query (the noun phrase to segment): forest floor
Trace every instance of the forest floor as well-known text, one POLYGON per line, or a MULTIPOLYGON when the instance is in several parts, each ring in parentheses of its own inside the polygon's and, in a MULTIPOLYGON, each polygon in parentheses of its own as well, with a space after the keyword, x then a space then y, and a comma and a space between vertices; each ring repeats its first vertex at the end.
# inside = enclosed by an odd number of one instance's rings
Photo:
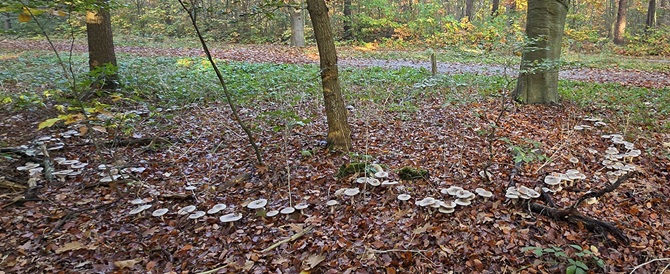
MULTIPOLYGON (((500 96, 478 97, 476 90, 461 94, 462 101, 445 100, 443 94, 427 92, 418 98, 405 98, 421 108, 407 114, 365 101, 349 102, 354 154, 331 153, 319 145, 328 129, 324 119, 289 126, 282 120, 260 119, 261 114, 283 107, 273 101, 260 101, 240 109, 242 120, 255 123, 254 135, 263 152, 265 165, 256 165, 252 150, 225 104, 216 103, 150 110, 131 104, 113 110, 112 114, 133 112, 137 118, 131 122, 131 132, 74 123, 37 130, 37 124, 57 114, 50 110, 0 110, 0 157, 0 181, 5 187, 0 195, 0 273, 40 273, 63 272, 92 273, 198 273, 216 268, 219 273, 466 273, 559 273, 574 267, 597 273, 628 273, 639 266, 635 273, 669 273, 670 253, 670 133, 630 122, 613 108, 593 106, 581 107, 567 101, 558 106, 520 106, 505 100, 510 91, 499 91, 500 96), (601 229, 589 231, 583 221, 568 222, 529 212, 529 206, 504 198, 508 185, 539 187, 548 173, 577 169, 587 177, 551 196, 556 209, 569 208, 582 194, 609 187, 607 170, 602 163, 609 147, 627 150, 602 135, 620 134, 643 154, 632 161, 637 172, 592 204, 584 203, 575 208, 582 214, 610 223, 630 241, 626 242, 601 229), (85 162, 80 175, 38 180, 38 188, 25 192, 29 172, 16 170, 28 162, 43 163, 58 157, 85 162), (456 185, 472 191, 480 187, 494 192, 491 199, 475 198, 469 206, 458 206, 454 213, 446 214, 415 206, 415 202, 427 196, 453 202, 454 198, 440 190, 456 185), (387 167, 391 180, 401 181, 396 187, 362 187, 354 176, 334 177, 341 165, 360 161, 375 162, 387 167), (266 198, 268 211, 305 202, 309 207, 297 213, 267 217, 264 212, 245 208, 252 200, 266 198), (192 220, 176 212, 189 204, 204 212, 219 202, 228 206, 221 212, 192 220), (428 177, 416 180, 399 180, 398 171, 405 166, 428 170, 428 177), (102 165, 128 175, 111 182, 100 182, 102 165), (243 219, 230 224, 220 222, 219 215, 240 212, 243 219), (25 154, 28 150, 55 147, 62 143, 63 148, 49 150, 49 157, 25 154), (350 197, 338 193, 339 189, 361 187, 362 194, 350 197), (137 214, 131 214, 136 199, 152 207, 137 214), (162 207, 170 210, 162 217, 152 217, 152 212, 162 207), (395 198, 402 192, 413 197, 404 203, 395 198), (606 125, 597 127, 589 118, 600 118, 606 125), (340 202, 332 208, 324 204, 331 198, 340 202), (574 127, 583 124, 592 126, 584 131, 574 127), (489 179, 480 175, 484 170, 490 173, 489 179), (272 128, 283 123, 282 131, 272 128), (6 187, 15 183, 13 192, 6 187)), ((319 59, 311 51, 260 46, 213 50, 218 58, 253 62, 314 63, 319 59)), ((588 69, 566 73, 565 77, 646 87, 670 86, 668 73, 588 69)), ((201 56, 200 50, 119 47, 117 52, 146 56, 201 56)), ((294 107, 300 117, 322 117, 320 97, 305 97, 294 107)), ((341 59, 342 65, 365 66, 377 64, 423 66, 428 64, 405 61, 341 59)), ((441 64, 446 71, 501 73, 500 68, 467 64, 441 64)), ((47 49, 45 43, 1 41, 3 51, 47 49)), ((659 112, 657 121, 667 121, 669 113, 659 112)), ((55 163, 56 171, 72 165, 55 163)))

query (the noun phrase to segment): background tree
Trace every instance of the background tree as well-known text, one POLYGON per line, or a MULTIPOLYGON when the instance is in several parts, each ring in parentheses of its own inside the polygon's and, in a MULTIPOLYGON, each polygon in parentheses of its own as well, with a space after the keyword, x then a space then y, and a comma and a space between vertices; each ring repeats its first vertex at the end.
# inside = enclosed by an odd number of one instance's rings
POLYGON ((294 3, 288 7, 290 17, 291 31, 290 45, 293 46, 301 47, 305 46, 304 23, 303 11, 302 7, 302 3, 303 2, 299 1, 294 3))
POLYGON ((647 30, 655 28, 656 22, 656 0, 649 0, 647 12, 646 25, 646 30, 647 30))
POLYGON ((108 2, 104 0, 100 0, 97 4, 98 9, 86 11, 86 27, 88 44, 89 60, 89 68, 92 73, 99 77, 95 86, 99 88, 108 89, 113 89, 117 87, 117 76, 116 72, 117 62, 114 47, 110 13, 108 10, 108 2))
POLYGON ((319 53, 322 85, 323 90, 325 110, 327 118, 328 130, 327 141, 331 149, 337 151, 347 151, 352 148, 351 137, 351 131, 347 119, 347 110, 345 108, 338 77, 337 55, 334 43, 327 6, 323 0, 307 0, 307 7, 312 23, 319 53))
POLYGON ((554 104, 558 102, 558 73, 562 41, 569 0, 528 0, 526 35, 529 40, 525 46, 522 55, 521 70, 514 93, 514 98, 521 102, 531 104, 554 104))
POLYGON ((625 32, 626 25, 627 7, 627 0, 618 0, 618 10, 616 23, 614 29, 614 37, 613 42, 619 45, 624 44, 625 40, 624 36, 625 32))

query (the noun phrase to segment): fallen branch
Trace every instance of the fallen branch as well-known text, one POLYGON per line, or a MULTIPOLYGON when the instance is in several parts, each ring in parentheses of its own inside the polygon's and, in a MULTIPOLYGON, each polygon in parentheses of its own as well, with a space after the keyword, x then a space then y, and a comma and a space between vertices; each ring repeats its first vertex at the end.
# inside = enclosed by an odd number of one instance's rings
POLYGON ((304 235, 309 233, 313 230, 313 226, 309 226, 296 234, 290 237, 273 244, 267 248, 262 250, 261 253, 265 253, 272 250, 272 249, 276 248, 282 244, 285 243, 296 240, 304 235))
POLYGON ((25 190, 27 186, 16 183, 15 183, 7 179, 3 176, 0 176, 0 188, 3 188, 15 190, 17 189, 20 190, 25 190))
POLYGON ((571 208, 575 208, 579 206, 584 200, 591 198, 597 198, 603 196, 603 195, 612 191, 619 187, 619 185, 628 179, 637 172, 629 172, 622 176, 617 179, 617 181, 605 188, 595 192, 590 192, 586 193, 579 198, 571 207, 571 208))
MULTIPOLYGON (((659 261, 670 261, 670 258, 658 258, 641 264, 633 268, 629 274, 633 274, 636 270, 648 264, 659 261)), ((663 270, 659 273, 665 273, 663 270)), ((669 267, 667 266, 667 264, 665 268, 669 267)))

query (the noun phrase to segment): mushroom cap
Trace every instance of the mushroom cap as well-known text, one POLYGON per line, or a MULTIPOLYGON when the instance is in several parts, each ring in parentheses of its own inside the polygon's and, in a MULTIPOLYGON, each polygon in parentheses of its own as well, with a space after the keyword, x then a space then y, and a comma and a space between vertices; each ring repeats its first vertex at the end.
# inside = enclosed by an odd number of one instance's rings
POLYGON ((462 199, 458 198, 460 199, 456 199, 455 203, 458 205, 462 206, 466 206, 471 204, 471 201, 466 199, 462 199))
POLYGON ((577 174, 582 173, 578 170, 574 169, 569 169, 567 170, 566 170, 565 174, 569 176, 571 174, 577 174))
POLYGON ((506 193, 505 197, 511 199, 517 199, 519 198, 519 194, 517 193, 506 193))
POLYGON ((220 221, 225 223, 228 222, 233 222, 241 219, 242 218, 242 214, 240 213, 232 213, 221 216, 219 219, 220 221))
POLYGON ((551 175, 547 175, 544 180, 544 183, 552 186, 560 184, 561 180, 561 178, 560 177, 551 175))
POLYGON ((188 205, 190 206, 182 207, 177 213, 180 215, 184 215, 193 212, 196 208, 196 206, 194 205, 188 205))
POLYGON ((194 190, 198 188, 195 186, 189 185, 183 188, 186 190, 194 190))
POLYGON ((441 207, 437 210, 441 213, 450 214, 448 213, 453 213, 455 210, 455 208, 449 208, 441 207))
POLYGON ((263 208, 267 203, 267 199, 260 198, 262 199, 258 199, 251 202, 247 205, 247 208, 252 209, 256 209, 263 208))
POLYGON ((138 199, 131 200, 130 203, 134 205, 136 205, 145 204, 146 202, 141 198, 136 198, 138 199))
POLYGON ((141 205, 135 208, 128 213, 131 215, 137 214, 151 207, 151 205, 149 204, 144 204, 146 205, 141 205))
POLYGON ((606 154, 618 154, 619 152, 617 148, 613 147, 608 147, 605 151, 606 154))
POLYGON ((348 196, 354 196, 360 193, 360 189, 358 188, 349 188, 344 191, 344 194, 348 196))
POLYGON ((382 183, 377 179, 373 178, 369 178, 367 181, 368 184, 372 186, 378 186, 382 183))
POLYGON ((369 178, 367 177, 360 177, 356 179, 356 183, 361 184, 367 183, 367 182, 369 178))
POLYGON ((578 163, 579 163, 579 159, 575 157, 570 157, 568 161, 575 164, 578 163))
POLYGON ((379 171, 374 174, 375 178, 381 179, 388 178, 389 175, 388 172, 383 171, 379 171))
POLYGON ((326 205, 329 206, 334 206, 340 203, 336 200, 330 200, 326 202, 326 205))
POLYGON ((398 181, 390 181, 386 180, 382 182, 381 185, 384 186, 388 186, 400 184, 399 183, 398 181))
POLYGON ((482 197, 487 198, 489 198, 493 196, 493 193, 489 191, 482 189, 483 190, 477 193, 477 194, 482 197))
POLYGON ((294 208, 298 210, 301 210, 306 208, 309 207, 309 204, 305 203, 301 203, 294 206, 294 208))
POLYGON ((457 192, 463 190, 463 188, 461 187, 455 186, 451 186, 445 190, 450 195, 455 196, 457 192))
POLYGON ((430 197, 426 197, 421 200, 415 202, 416 205, 423 207, 431 205, 435 203, 436 201, 434 198, 430 197))
POLYGON ((474 198, 474 194, 471 192, 467 190, 459 190, 461 191, 457 191, 455 196, 459 198, 460 199, 469 199, 474 198))
POLYGON ((76 164, 72 164, 70 167, 73 169, 80 169, 85 167, 89 164, 87 163, 80 163, 76 164))
POLYGON ((277 210, 273 210, 266 212, 266 217, 271 217, 275 216, 279 214, 279 211, 277 210))
POLYGON ((152 212, 152 216, 157 217, 159 217, 165 215, 169 210, 166 208, 160 208, 162 209, 157 209, 152 212))
POLYGON ((290 214, 295 212, 295 208, 291 207, 288 207, 281 209, 280 213, 283 214, 290 214))
POLYGON ((220 204, 218 204, 214 205, 214 206, 206 212, 209 214, 215 214, 222 210, 223 210, 227 208, 227 205, 218 203, 220 204))
POLYGON ((452 209, 456 207, 457 205, 454 201, 450 201, 448 202, 444 202, 439 205, 444 208, 449 208, 447 209, 451 208, 452 209))
POLYGON ((206 213, 203 211, 197 211, 193 213, 188 216, 189 219, 196 219, 201 217, 205 215, 206 213))
POLYGON ((410 199, 411 197, 411 195, 407 194, 399 194, 397 197, 398 200, 402 201, 406 201, 410 199))
POLYGON ((587 204, 592 205, 597 203, 598 201, 596 197, 590 197, 592 198, 588 198, 586 201, 587 204))

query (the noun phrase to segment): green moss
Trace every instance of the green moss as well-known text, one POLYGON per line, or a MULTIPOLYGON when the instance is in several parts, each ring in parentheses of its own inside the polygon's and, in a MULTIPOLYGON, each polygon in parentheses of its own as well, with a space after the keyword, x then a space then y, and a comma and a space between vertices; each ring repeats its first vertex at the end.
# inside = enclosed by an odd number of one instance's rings
POLYGON ((423 169, 410 167, 402 167, 398 172, 399 178, 403 180, 413 180, 428 179, 429 175, 428 171, 423 169))

